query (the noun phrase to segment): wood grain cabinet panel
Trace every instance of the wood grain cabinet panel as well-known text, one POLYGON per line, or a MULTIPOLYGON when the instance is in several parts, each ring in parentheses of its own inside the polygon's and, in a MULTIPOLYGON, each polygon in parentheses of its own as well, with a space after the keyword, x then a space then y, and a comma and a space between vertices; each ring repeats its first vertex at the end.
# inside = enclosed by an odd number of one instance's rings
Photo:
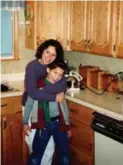
POLYGON ((114 45, 116 49, 115 54, 116 57, 123 58, 123 1, 118 1, 120 2, 116 1, 118 2, 114 2, 114 17, 116 18, 115 20, 117 21, 114 21, 114 25, 116 32, 116 39, 114 45))
POLYGON ((112 19, 113 15, 112 14, 113 6, 113 2, 109 0, 110 1, 99 1, 87 2, 92 4, 91 5, 90 11, 91 13, 90 20, 90 27, 89 25, 90 35, 88 46, 88 51, 94 53, 98 53, 103 54, 107 56, 108 55, 112 56, 112 27, 113 23, 112 19))
POLYGON ((85 154, 85 153, 78 150, 72 146, 69 147, 70 151, 71 159, 71 164, 74 165, 92 165, 93 160, 92 159, 91 157, 87 157, 89 156, 85 154))
POLYGON ((86 47, 85 46, 85 42, 87 39, 87 21, 86 17, 87 9, 86 11, 87 7, 87 2, 85 1, 72 1, 70 4, 70 49, 76 51, 85 51, 86 47))
POLYGON ((2 98, 1 103, 1 109, 2 107, 1 111, 1 115, 12 114, 18 112, 22 112, 21 107, 21 100, 20 96, 18 97, 12 97, 6 98, 2 98))
POLYGON ((112 53, 112 6, 112 2, 110 1, 105 1, 107 2, 101 1, 77 1, 75 2, 71 2, 71 6, 70 4, 71 10, 70 17, 71 21, 70 25, 71 29, 70 32, 70 36, 71 50, 79 51, 81 52, 85 51, 85 52, 101 54, 111 55, 112 53))
POLYGON ((89 129, 91 128, 89 127, 88 127, 84 124, 78 121, 71 118, 71 125, 72 137, 70 139, 70 144, 71 144, 76 148, 82 152, 86 153, 88 156, 92 157, 93 155, 93 131, 89 129))
POLYGON ((68 46, 68 21, 69 3, 66 1, 67 2, 63 1, 44 1, 40 2, 42 1, 38 2, 39 10, 39 22, 40 26, 39 30, 40 40, 42 41, 46 39, 50 39, 51 38, 56 39, 61 42, 65 50, 68 46))
POLYGON ((33 17, 30 22, 29 26, 27 26, 26 31, 26 46, 27 48, 31 48, 33 49, 39 46, 44 40, 49 39, 56 39, 61 42, 64 48, 64 49, 68 49, 68 22, 69 24, 68 18, 69 6, 69 2, 65 1, 27 1, 26 5, 28 6, 30 5, 32 9, 33 13, 33 17), (31 33, 28 36, 28 33, 29 29, 31 33))
POLYGON ((94 112, 90 109, 82 105, 69 101, 67 101, 69 109, 69 115, 70 117, 75 119, 81 122, 82 122, 87 125, 90 126, 92 117, 92 112, 94 112))
POLYGON ((77 103, 75 103, 71 101, 67 100, 68 107, 69 109, 69 113, 71 124, 71 129, 72 135, 69 140, 70 156, 71 154, 72 165, 94 165, 94 133, 90 125, 91 125, 92 116, 93 110, 86 107, 77 103))
POLYGON ((23 150, 22 139, 22 130, 23 128, 21 122, 21 116, 18 114, 11 114, 9 115, 3 115, 1 119, 2 121, 2 130, 1 134, 2 138, 2 165, 21 165, 23 162, 23 155, 22 148, 23 150))
POLYGON ((1 103, 1 157, 2 155, 1 160, 2 165, 24 165, 25 159, 24 161, 25 157, 24 154, 26 153, 24 150, 24 143, 25 145, 23 134, 22 114, 21 101, 21 97, 19 96, 17 96, 15 97, 2 98, 1 103))
POLYGON ((25 9, 25 22, 26 20, 25 25, 25 47, 29 49, 35 49, 37 48, 38 36, 39 33, 38 28, 38 16, 37 5, 36 1, 26 1, 25 4, 26 8, 25 9))

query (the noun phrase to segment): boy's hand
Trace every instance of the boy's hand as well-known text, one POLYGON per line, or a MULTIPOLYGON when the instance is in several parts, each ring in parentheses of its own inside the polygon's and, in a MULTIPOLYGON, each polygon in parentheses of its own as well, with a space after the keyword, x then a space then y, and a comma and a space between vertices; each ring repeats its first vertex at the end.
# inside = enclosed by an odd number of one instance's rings
POLYGON ((60 103, 64 101, 65 97, 64 92, 63 92, 56 94, 56 102, 59 102, 60 103))
POLYGON ((31 129, 28 125, 27 123, 26 126, 25 124, 23 128, 24 132, 24 135, 29 136, 29 132, 31 132, 31 129))
POLYGON ((72 133, 70 129, 68 132, 67 130, 68 137, 69 139, 72 135, 72 133))

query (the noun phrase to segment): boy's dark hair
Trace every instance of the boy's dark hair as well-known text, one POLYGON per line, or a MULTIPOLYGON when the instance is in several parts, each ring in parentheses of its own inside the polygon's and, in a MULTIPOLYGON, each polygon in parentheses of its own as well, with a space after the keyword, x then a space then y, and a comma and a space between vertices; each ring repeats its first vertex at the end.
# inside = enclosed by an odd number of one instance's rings
POLYGON ((47 39, 49 40, 44 41, 37 49, 35 56, 37 59, 41 59, 42 57, 43 51, 49 47, 50 46, 56 47, 55 48, 57 56, 56 57, 56 61, 59 60, 63 60, 64 58, 64 53, 63 48, 60 42, 56 40, 52 39, 47 39))
POLYGON ((53 69, 57 68, 58 67, 62 69, 63 71, 64 69, 64 74, 67 72, 68 68, 67 64, 63 61, 55 61, 51 63, 47 66, 47 67, 52 70, 53 69))

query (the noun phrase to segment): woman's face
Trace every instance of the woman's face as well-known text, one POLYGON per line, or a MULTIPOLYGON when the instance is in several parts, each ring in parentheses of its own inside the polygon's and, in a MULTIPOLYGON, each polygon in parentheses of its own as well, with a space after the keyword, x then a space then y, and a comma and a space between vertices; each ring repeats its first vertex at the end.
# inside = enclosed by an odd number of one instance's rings
POLYGON ((45 49, 42 55, 41 62, 42 64, 47 65, 51 63, 55 60, 57 55, 56 52, 55 48, 56 47, 50 46, 46 49, 45 49))

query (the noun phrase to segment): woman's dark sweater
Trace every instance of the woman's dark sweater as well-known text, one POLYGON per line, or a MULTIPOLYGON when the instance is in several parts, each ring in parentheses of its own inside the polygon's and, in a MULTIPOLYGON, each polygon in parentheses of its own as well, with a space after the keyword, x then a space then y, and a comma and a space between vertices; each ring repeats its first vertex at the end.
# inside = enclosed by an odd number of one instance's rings
POLYGON ((51 101, 56 101, 56 94, 62 92, 64 92, 66 89, 66 82, 65 78, 62 78, 61 80, 54 84, 50 84, 46 86, 41 90, 37 88, 37 83, 38 81, 41 77, 46 75, 46 69, 47 65, 43 65, 36 59, 28 63, 26 67, 25 78, 24 82, 25 90, 23 94, 22 105, 25 105, 26 100, 28 95, 34 99, 34 100, 51 101))

